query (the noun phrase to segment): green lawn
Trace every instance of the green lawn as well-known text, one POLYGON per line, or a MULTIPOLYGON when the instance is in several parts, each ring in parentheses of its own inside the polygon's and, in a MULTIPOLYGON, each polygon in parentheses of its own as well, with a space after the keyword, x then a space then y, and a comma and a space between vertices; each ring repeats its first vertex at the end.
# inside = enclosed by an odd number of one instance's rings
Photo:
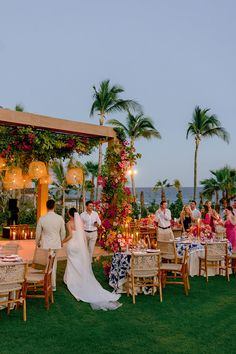
MULTIPOLYGON (((191 290, 189 297, 185 297, 182 286, 168 286, 163 292, 163 303, 160 304, 158 296, 153 296, 138 295, 136 305, 132 304, 131 297, 121 296, 123 305, 119 310, 104 312, 91 310, 89 304, 78 302, 71 296, 62 282, 62 278, 66 262, 59 262, 58 289, 55 295, 55 304, 51 306, 48 312, 44 309, 42 300, 28 300, 27 307, 28 318, 26 323, 22 322, 21 311, 12 311, 9 318, 4 311, 1 311, 0 354, 63 353, 97 353, 130 353, 209 353, 236 353, 236 278, 232 276, 229 284, 224 277, 218 277, 210 278, 208 286, 203 277, 190 278, 191 290)), ((106 287, 107 283, 103 276, 101 266, 97 263, 94 268, 97 278, 106 287)))

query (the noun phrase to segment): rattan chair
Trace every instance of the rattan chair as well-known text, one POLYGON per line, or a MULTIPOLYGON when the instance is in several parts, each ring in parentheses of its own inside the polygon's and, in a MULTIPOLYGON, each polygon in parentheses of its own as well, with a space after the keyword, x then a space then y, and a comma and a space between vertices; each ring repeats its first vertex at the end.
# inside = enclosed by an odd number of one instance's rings
POLYGON ((230 267, 231 267, 233 275, 234 274, 236 273, 236 252, 233 252, 232 254, 228 256, 229 266, 230 267))
POLYGON ((51 250, 39 248, 36 246, 34 253, 33 260, 31 266, 28 267, 28 274, 31 273, 44 273, 46 267, 48 262, 48 258, 51 251, 51 250))
POLYGON ((224 242, 218 242, 206 243, 205 246, 205 252, 203 256, 199 256, 199 277, 201 274, 203 270, 206 276, 206 280, 208 283, 208 268, 218 268, 219 274, 220 275, 222 270, 223 271, 224 271, 226 275, 228 281, 230 280, 229 277, 229 268, 228 247, 228 241, 224 242))
POLYGON ((52 274, 53 266, 56 254, 53 250, 49 254, 45 271, 42 273, 36 273, 38 272, 32 273, 32 272, 28 274, 26 279, 27 283, 27 298, 44 298, 45 300, 45 306, 48 311, 49 307, 49 302, 54 303, 53 291, 52 286, 52 274))
POLYGON ((184 255, 183 260, 181 264, 177 263, 162 263, 161 266, 161 276, 163 288, 168 284, 172 284, 183 285, 184 287, 185 294, 188 295, 190 288, 188 269, 188 261, 189 255, 187 247, 184 252, 184 255))
POLYGON ((172 262, 177 263, 177 259, 176 242, 174 241, 157 241, 157 249, 159 249, 161 253, 162 261, 165 260, 168 262, 172 262))
POLYGON ((15 304, 17 309, 19 304, 23 304, 23 320, 26 321, 26 281, 27 263, 23 262, 19 263, 1 263, 0 266, 0 306, 6 306, 8 315, 10 312, 10 310, 15 304))
POLYGON ((135 304, 135 298, 136 294, 140 288, 148 287, 152 288, 152 294, 154 295, 155 291, 155 287, 159 289, 160 302, 162 302, 162 288, 160 274, 160 251, 155 253, 149 253, 138 254, 132 253, 131 258, 131 268, 127 274, 127 295, 128 297, 131 291, 132 296, 133 304, 135 304))

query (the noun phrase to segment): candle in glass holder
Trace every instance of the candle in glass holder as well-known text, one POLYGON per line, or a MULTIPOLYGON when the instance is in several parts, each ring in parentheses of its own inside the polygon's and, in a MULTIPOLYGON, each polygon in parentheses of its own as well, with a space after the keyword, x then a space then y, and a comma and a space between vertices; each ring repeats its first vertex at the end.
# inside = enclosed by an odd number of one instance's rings
POLYGON ((139 241, 139 234, 140 233, 136 232, 136 236, 137 244, 139 241))

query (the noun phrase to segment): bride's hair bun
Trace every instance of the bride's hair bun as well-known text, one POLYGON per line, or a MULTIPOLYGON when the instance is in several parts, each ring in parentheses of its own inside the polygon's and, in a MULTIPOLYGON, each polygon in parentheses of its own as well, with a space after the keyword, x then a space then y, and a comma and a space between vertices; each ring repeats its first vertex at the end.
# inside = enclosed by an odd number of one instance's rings
POLYGON ((72 207, 74 208, 70 208, 69 211, 69 215, 73 217, 75 216, 73 215, 77 212, 76 208, 72 207))

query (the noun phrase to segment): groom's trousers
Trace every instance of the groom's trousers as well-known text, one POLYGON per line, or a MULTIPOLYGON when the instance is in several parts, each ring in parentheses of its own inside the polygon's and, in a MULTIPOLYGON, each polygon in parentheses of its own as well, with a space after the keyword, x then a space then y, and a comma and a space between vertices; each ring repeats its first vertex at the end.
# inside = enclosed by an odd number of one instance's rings
POLYGON ((86 231, 85 229, 85 233, 87 240, 88 246, 88 250, 91 261, 92 263, 92 258, 96 242, 98 234, 97 235, 97 231, 86 231))

